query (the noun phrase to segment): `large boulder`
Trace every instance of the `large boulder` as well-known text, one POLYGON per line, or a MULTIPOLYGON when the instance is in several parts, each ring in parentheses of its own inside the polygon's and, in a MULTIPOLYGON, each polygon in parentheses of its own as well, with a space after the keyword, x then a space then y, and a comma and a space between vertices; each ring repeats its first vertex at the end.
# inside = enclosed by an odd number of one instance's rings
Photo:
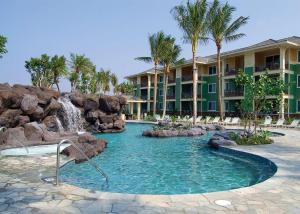
POLYGON ((224 138, 220 136, 214 135, 208 142, 207 144, 212 147, 217 149, 218 148, 221 146, 237 146, 237 143, 234 141, 228 139, 224 139, 224 138))
POLYGON ((99 98, 99 106, 100 110, 101 110, 108 113, 120 113, 121 111, 120 98, 116 96, 103 96, 99 98))
POLYGON ((27 116, 19 115, 21 116, 16 117, 17 119, 17 126, 24 126, 25 124, 30 122, 30 118, 27 116))
POLYGON ((82 108, 84 107, 85 99, 84 95, 80 94, 82 93, 75 92, 75 93, 70 94, 69 97, 73 105, 75 105, 77 107, 82 108))
POLYGON ((21 102, 21 107, 22 111, 28 115, 30 115, 34 113, 36 111, 38 107, 38 101, 39 101, 37 97, 38 96, 26 94, 23 98, 21 102))
POLYGON ((121 120, 123 119, 119 119, 115 121, 114 120, 113 127, 120 130, 124 128, 125 124, 125 121, 121 120))
POLYGON ((13 86, 12 89, 15 93, 21 96, 25 95, 23 94, 28 94, 37 96, 39 100, 39 103, 44 104, 45 104, 49 103, 52 98, 56 98, 57 99, 60 95, 60 93, 54 90, 47 88, 30 86, 26 86, 17 84, 13 86))
POLYGON ((35 110, 31 115, 31 116, 33 119, 33 121, 42 121, 40 120, 44 118, 44 112, 43 107, 42 109, 39 105, 35 110))
POLYGON ((97 110, 99 108, 99 104, 97 100, 98 99, 92 98, 90 98, 90 97, 86 99, 84 103, 84 110, 86 111, 97 110))
POLYGON ((79 135, 78 139, 78 143, 85 143, 93 141, 97 139, 96 137, 89 133, 85 133, 80 135, 79 135))
POLYGON ((4 144, 8 144, 14 146, 20 146, 20 144, 24 144, 26 142, 26 138, 24 134, 24 128, 22 127, 18 127, 14 128, 10 128, 5 131, 0 133, 0 145, 4 144))
POLYGON ((61 131, 59 126, 57 117, 53 115, 52 116, 48 116, 43 119, 43 123, 46 127, 48 131, 57 132, 61 131))
POLYGON ((44 114, 47 115, 56 115, 57 111, 62 108, 62 104, 57 101, 56 99, 52 98, 51 98, 50 102, 46 108, 45 109, 44 114))
MULTIPOLYGON (((107 143, 105 140, 99 139, 95 139, 97 140, 93 140, 86 142, 84 142, 76 143, 76 145, 80 150, 84 152, 85 155, 89 158, 91 158, 97 155, 103 151, 107 145, 107 143)), ((84 156, 76 149, 71 145, 63 150, 61 153, 75 159, 75 163, 81 163, 79 162, 87 161, 86 157, 84 156)))
POLYGON ((101 123, 113 123, 114 121, 115 115, 102 115, 98 117, 100 118, 99 119, 101 123))
POLYGON ((89 123, 93 123, 97 121, 99 117, 103 116, 104 114, 105 116, 105 113, 99 110, 95 110, 87 112, 85 117, 86 121, 91 122, 89 123))
POLYGON ((14 127, 18 125, 18 118, 22 113, 22 111, 17 109, 8 109, 1 114, 0 119, 0 126, 4 126, 8 128, 14 127))
POLYGON ((28 123, 24 125, 24 131, 26 138, 30 141, 42 141, 43 139, 43 130, 37 122, 30 122, 32 123, 28 123))

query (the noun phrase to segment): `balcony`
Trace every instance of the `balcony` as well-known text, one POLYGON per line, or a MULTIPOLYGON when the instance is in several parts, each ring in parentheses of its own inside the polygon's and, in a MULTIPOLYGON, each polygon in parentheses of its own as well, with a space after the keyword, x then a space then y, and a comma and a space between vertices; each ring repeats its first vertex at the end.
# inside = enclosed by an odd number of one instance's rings
POLYGON ((181 98, 184 99, 188 99, 193 98, 193 93, 191 92, 182 92, 181 98))
POLYGON ((224 75, 227 76, 236 75, 237 74, 239 69, 235 70, 237 69, 226 69, 224 75))
POLYGON ((167 97, 167 99, 175 99, 175 94, 168 94, 167 97))
POLYGON ((175 79, 170 79, 169 77, 168 82, 170 84, 175 83, 175 79))
POLYGON ((244 92, 241 90, 233 90, 229 91, 224 91, 224 96, 227 97, 235 97, 244 96, 244 92))
POLYGON ((141 82, 141 87, 147 87, 148 85, 148 83, 146 82, 141 82))
POLYGON ((147 95, 141 95, 141 99, 143 100, 147 100, 147 95))
POLYGON ((183 82, 186 81, 192 81, 193 80, 193 76, 191 75, 184 75, 186 76, 182 76, 182 78, 181 78, 183 82))

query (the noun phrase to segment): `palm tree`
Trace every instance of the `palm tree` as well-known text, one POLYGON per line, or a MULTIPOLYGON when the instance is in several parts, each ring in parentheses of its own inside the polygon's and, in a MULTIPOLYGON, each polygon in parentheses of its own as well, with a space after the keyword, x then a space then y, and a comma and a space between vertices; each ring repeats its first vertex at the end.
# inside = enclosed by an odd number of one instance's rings
POLYGON ((110 83, 111 71, 109 70, 104 70, 102 67, 100 71, 99 71, 97 75, 97 79, 99 90, 99 94, 105 94, 110 91, 110 83))
POLYGON ((198 46, 200 41, 204 39, 207 34, 207 21, 206 23, 207 5, 206 0, 197 0, 193 2, 188 1, 186 5, 179 5, 174 7, 172 11, 173 15, 179 26, 184 32, 184 40, 192 45, 192 50, 193 72, 193 124, 197 123, 196 122, 197 112, 197 99, 198 75, 198 71, 196 63, 196 55, 198 46))
POLYGON ((117 74, 111 73, 110 78, 111 83, 114 88, 114 94, 116 95, 118 91, 118 77, 115 75, 117 74))
POLYGON ((91 62, 89 58, 85 57, 85 55, 81 55, 73 54, 73 52, 70 56, 71 72, 69 78, 69 79, 71 82, 71 90, 74 91, 78 89, 78 83, 82 74, 87 74, 94 70, 94 66, 92 62, 91 62))
POLYGON ((59 82, 60 77, 64 76, 68 73, 67 72, 66 60, 64 56, 60 56, 55 55, 55 56, 51 58, 50 62, 53 78, 53 84, 55 84, 57 88, 57 89, 60 93, 59 82))
POLYGON ((221 53, 222 43, 224 40, 228 42, 237 40, 246 35, 242 33, 237 33, 240 27, 246 24, 249 18, 250 17, 245 17, 241 16, 232 22, 232 14, 236 9, 227 3, 223 5, 218 0, 214 0, 209 10, 207 21, 208 19, 209 32, 211 36, 210 40, 213 40, 216 45, 217 49, 217 76, 218 82, 217 86, 218 90, 218 106, 221 119, 223 119, 224 114, 223 111, 222 93, 221 74, 222 74, 221 69, 221 53))
POLYGON ((166 113, 166 104, 168 85, 168 78, 170 71, 171 66, 176 64, 176 65, 182 62, 185 59, 178 60, 179 54, 180 56, 181 48, 177 45, 175 43, 175 38, 169 35, 164 40, 163 45, 164 51, 161 60, 164 67, 164 85, 163 104, 163 113, 162 118, 164 118, 166 113))
POLYGON ((1 35, 0 36, 0 58, 2 58, 3 54, 7 53, 7 50, 5 46, 7 41, 7 38, 1 35))
POLYGON ((157 92, 157 81, 158 65, 162 64, 161 63, 161 58, 163 50, 164 51, 162 47, 162 44, 165 38, 165 36, 164 32, 160 31, 156 33, 151 35, 148 37, 151 54, 151 56, 149 57, 139 57, 135 59, 138 60, 143 61, 148 63, 150 62, 154 63, 154 74, 155 72, 154 81, 154 87, 153 106, 153 116, 155 116, 156 112, 157 92))

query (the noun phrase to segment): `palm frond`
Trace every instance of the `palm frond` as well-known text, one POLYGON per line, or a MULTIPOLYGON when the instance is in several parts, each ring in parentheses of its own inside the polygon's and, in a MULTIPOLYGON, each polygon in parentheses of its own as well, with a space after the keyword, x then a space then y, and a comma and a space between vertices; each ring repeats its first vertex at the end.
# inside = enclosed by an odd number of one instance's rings
POLYGON ((135 60, 142 61, 148 63, 152 62, 153 61, 151 57, 139 57, 135 58, 135 60))
POLYGON ((237 40, 245 36, 245 34, 244 33, 240 33, 238 34, 237 34, 225 37, 225 41, 228 42, 237 40))

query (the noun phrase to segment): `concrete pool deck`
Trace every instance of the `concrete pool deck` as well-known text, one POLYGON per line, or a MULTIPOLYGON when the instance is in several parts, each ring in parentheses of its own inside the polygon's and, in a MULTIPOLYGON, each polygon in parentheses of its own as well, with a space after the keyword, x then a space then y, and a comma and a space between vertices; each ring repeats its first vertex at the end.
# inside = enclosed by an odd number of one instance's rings
POLYGON ((248 146, 242 146, 233 148, 235 149, 259 155, 267 158, 273 161, 278 167, 277 173, 272 177, 264 182, 249 187, 226 191, 201 194, 179 195, 145 195, 123 194, 99 192, 80 188, 66 184, 57 187, 51 184, 43 182, 40 178, 44 176, 53 176, 55 172, 56 155, 51 155, 20 157, 0 157, 0 213, 126 213, 135 213, 139 214, 148 213, 209 213, 224 214, 228 213, 232 214, 237 213, 274 213, 278 214, 283 213, 300 213, 300 130, 272 129, 272 130, 286 134, 285 136, 277 137, 273 138, 275 143, 270 145, 248 146), (225 207, 214 204, 216 200, 226 200, 231 202, 231 205, 225 207))

